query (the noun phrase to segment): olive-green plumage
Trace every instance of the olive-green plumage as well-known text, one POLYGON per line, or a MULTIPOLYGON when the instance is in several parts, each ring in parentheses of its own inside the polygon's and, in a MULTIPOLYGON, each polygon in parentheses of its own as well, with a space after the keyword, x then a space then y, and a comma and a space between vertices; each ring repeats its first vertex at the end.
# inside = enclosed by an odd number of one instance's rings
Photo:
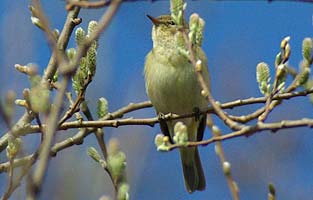
MULTIPOLYGON (((152 31, 153 48, 148 54, 146 58, 144 73, 146 82, 146 91, 157 113, 167 114, 171 113, 179 115, 194 112, 195 108, 202 109, 207 108, 207 102, 201 94, 201 89, 198 82, 194 69, 187 56, 183 54, 179 47, 179 38, 177 38, 178 28, 170 16, 165 15, 157 18, 153 18, 148 16, 154 24, 152 31)), ((189 193, 199 190, 205 190, 205 179, 197 147, 190 148, 181 148, 180 151, 186 188, 189 193)), ((187 127, 188 137, 188 141, 195 141, 202 140, 203 134, 206 124, 206 115, 192 118, 180 119, 187 127)), ((201 59, 203 68, 202 72, 208 85, 209 85, 209 73, 207 67, 207 61, 206 56, 200 46, 194 46, 194 51, 197 59, 201 59)), ((160 124, 163 134, 168 135, 171 139, 173 136, 174 126, 177 121, 168 121, 160 124)))

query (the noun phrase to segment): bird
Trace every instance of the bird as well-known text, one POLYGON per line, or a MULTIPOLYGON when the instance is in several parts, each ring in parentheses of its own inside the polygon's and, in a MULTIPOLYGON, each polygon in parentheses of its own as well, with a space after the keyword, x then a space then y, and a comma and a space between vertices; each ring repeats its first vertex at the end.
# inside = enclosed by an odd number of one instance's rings
MULTIPOLYGON (((174 128, 175 123, 179 121, 183 122, 187 126, 188 141, 202 141, 206 125, 206 114, 199 114, 199 110, 207 108, 208 104, 207 100, 200 94, 202 90, 199 83, 193 66, 189 59, 179 48, 177 37, 180 26, 176 24, 174 19, 169 15, 162 15, 155 18, 149 15, 146 16, 153 22, 152 33, 153 48, 147 55, 145 61, 144 72, 146 92, 150 100, 158 115, 163 114, 174 114, 181 115, 194 112, 197 112, 195 117, 169 121, 160 120, 160 127, 163 134, 168 137, 173 144, 174 128)), ((200 191, 205 189, 206 183, 204 174, 199 154, 197 147, 179 147, 185 185, 187 192, 192 193, 197 190, 200 191)), ((209 88, 210 82, 207 57, 202 49, 199 45, 193 45, 193 50, 197 60, 201 60, 202 66, 202 74, 206 83, 209 88)), ((188 30, 188 24, 184 21, 184 28, 188 30)))

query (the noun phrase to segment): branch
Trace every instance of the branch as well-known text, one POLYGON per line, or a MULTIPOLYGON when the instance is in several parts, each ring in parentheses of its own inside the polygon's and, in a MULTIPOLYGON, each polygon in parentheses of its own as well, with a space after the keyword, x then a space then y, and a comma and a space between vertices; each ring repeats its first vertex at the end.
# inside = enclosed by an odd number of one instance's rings
MULTIPOLYGON (((255 125, 251 126, 247 126, 238 131, 232 132, 221 136, 210 138, 211 139, 195 142, 189 142, 186 146, 190 147, 195 146, 206 146, 212 143, 219 141, 230 140, 228 139, 244 136, 249 136, 254 133, 261 132, 269 130, 273 133, 275 133, 279 130, 301 127, 306 127, 313 128, 313 119, 304 118, 300 120, 284 120, 279 122, 271 123, 259 123, 255 125)), ((182 147, 183 145, 174 144, 169 146, 169 150, 172 150, 176 148, 182 147)))
MULTIPOLYGON (((244 136, 248 136, 254 133, 261 132, 269 130, 275 133, 280 130, 292 128, 302 127, 306 127, 313 128, 313 119, 304 118, 300 120, 286 120, 278 122, 270 123, 259 123, 255 125, 246 127, 238 131, 232 132, 224 135, 218 136, 214 136, 207 140, 200 141, 194 142, 190 142, 186 145, 181 145, 175 144, 169 145, 168 151, 170 151, 180 147, 185 147, 185 146, 189 147, 196 146, 206 146, 212 143, 219 141, 229 140, 233 138, 244 136)), ((60 151, 74 145, 74 144, 79 145, 83 143, 83 139, 90 134, 92 129, 82 129, 74 136, 55 144, 51 149, 50 154, 54 156, 60 151)), ((30 155, 23 158, 15 159, 13 166, 18 167, 23 165, 31 159, 32 155, 30 155)), ((0 173, 8 170, 9 166, 9 162, 5 162, 0 164, 0 173)))
POLYGON ((73 7, 88 8, 100 8, 108 5, 112 2, 108 0, 99 1, 95 2, 82 1, 68 0, 65 2, 67 2, 66 9, 69 10, 71 10, 75 8, 73 7))
MULTIPOLYGON (((111 127, 115 127, 129 125, 144 125, 153 126, 160 121, 158 121, 158 117, 139 119, 127 118, 129 119, 115 120, 130 112, 146 108, 152 107, 151 101, 145 101, 138 103, 131 103, 127 106, 123 107, 112 113, 107 114, 106 116, 102 118, 97 121, 76 121, 66 122, 61 125, 57 130, 65 130, 75 128, 91 128, 95 132, 94 128, 111 127)), ((221 109, 231 109, 242 106, 266 102, 266 97, 260 97, 256 98, 252 96, 251 98, 240 100, 236 100, 220 104, 221 109)), ((303 96, 313 93, 313 87, 312 89, 299 92, 287 93, 282 94, 278 94, 273 97, 273 100, 280 100, 284 99, 287 100, 291 98, 303 96)), ((40 127, 37 125, 29 125, 23 127, 20 131, 20 135, 25 135, 40 132, 40 127)), ((191 117, 195 117, 195 113, 188 113, 184 115, 177 115, 171 114, 165 115, 165 120, 173 120, 191 117)), ((208 109, 201 111, 200 110, 200 114, 210 113, 214 113, 213 107, 209 107, 208 109)), ((6 135, 1 138, 1 140, 6 140, 6 135)), ((241 120, 245 120, 244 116, 240 116, 241 120)), ((46 128, 46 124, 42 124, 42 128, 46 128)), ((5 148, 6 146, 0 146, 0 148, 5 148)))

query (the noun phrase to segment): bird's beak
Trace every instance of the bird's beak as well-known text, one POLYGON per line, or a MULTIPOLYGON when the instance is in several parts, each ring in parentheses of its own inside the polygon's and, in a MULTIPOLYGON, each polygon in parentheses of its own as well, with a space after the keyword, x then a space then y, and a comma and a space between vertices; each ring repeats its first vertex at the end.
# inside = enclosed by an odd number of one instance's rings
POLYGON ((151 20, 154 25, 157 25, 161 22, 159 20, 149 15, 146 16, 151 20))

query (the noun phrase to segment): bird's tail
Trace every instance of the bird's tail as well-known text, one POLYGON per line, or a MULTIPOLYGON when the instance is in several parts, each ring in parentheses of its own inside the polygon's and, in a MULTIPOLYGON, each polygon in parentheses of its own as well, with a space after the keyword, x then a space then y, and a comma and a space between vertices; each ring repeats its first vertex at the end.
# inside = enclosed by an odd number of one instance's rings
POLYGON ((204 173, 202 167, 198 149, 197 147, 191 147, 189 148, 181 148, 180 150, 182 163, 183 171, 184 176, 185 186, 188 192, 191 193, 195 191, 196 190, 204 190, 206 185, 204 173))

